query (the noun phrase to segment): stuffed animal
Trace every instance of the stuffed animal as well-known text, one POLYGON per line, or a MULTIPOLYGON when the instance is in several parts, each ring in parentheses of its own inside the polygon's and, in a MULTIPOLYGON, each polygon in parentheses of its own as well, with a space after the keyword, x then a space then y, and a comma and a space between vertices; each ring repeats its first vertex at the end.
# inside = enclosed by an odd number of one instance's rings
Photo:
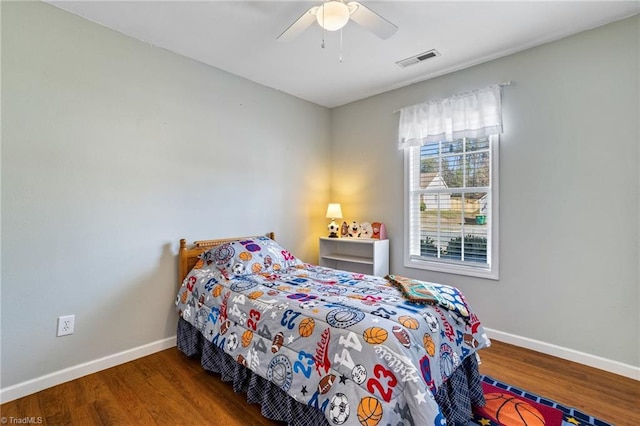
POLYGON ((341 227, 341 231, 340 236, 343 237, 347 237, 348 235, 348 231, 349 227, 347 223, 345 222, 343 222, 341 227))
POLYGON ((372 234, 372 238, 376 239, 380 239, 380 233, 381 223, 379 222, 373 222, 372 225, 372 229, 373 233, 372 234))
POLYGON ((348 233, 349 237, 357 238, 360 236, 361 228, 359 224, 355 221, 353 221, 349 226, 348 233))
POLYGON ((361 231, 360 232, 360 238, 372 238, 373 233, 373 229, 372 225, 368 222, 364 222, 360 224, 361 231))

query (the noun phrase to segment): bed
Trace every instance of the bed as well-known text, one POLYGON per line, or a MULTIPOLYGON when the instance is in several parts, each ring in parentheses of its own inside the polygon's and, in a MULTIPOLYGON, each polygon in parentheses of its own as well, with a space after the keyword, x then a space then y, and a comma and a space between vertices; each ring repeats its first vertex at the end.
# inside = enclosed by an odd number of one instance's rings
POLYGON ((259 236, 197 241, 191 246, 181 239, 179 254, 179 289, 175 303, 179 316, 177 346, 186 355, 200 357, 204 369, 221 375, 222 380, 232 382, 235 391, 247 393, 247 402, 260 404, 264 417, 294 425, 444 425, 468 424, 473 406, 484 405, 478 369, 477 351, 490 345, 484 329, 462 295, 456 288, 392 276, 378 277, 337 270, 305 263, 277 243, 274 234, 259 236), (416 290, 424 289, 425 298, 416 297, 416 290))

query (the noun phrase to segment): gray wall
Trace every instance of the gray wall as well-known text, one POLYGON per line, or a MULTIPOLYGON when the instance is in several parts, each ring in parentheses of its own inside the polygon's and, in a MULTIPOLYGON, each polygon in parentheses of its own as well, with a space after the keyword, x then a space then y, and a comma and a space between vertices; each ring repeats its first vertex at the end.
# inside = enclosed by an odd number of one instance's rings
POLYGON ((329 189, 330 114, 328 110, 132 39, 40 2, 2 2, 2 286, 1 290, 2 388, 175 335, 176 318, 172 304, 177 288, 177 248, 180 237, 189 240, 274 232, 283 245, 308 262, 317 259, 317 236, 324 231, 329 189), (55 338, 57 316, 76 314, 76 332, 70 336, 55 338))
POLYGON ((177 318, 173 311, 178 238, 199 239, 276 231, 279 240, 305 261, 317 261, 317 236, 325 233, 324 210, 329 199, 341 202, 347 220, 385 221, 391 238, 392 272, 457 285, 463 290, 488 327, 637 366, 639 358, 640 153, 638 147, 638 17, 330 111, 129 38, 42 3, 2 2, 2 211, 1 352, 2 388, 172 336, 177 318), (404 269, 402 259, 403 201, 403 159, 395 147, 398 107, 507 80, 517 82, 504 90, 505 131, 500 143, 501 280, 493 281, 404 269), (71 337, 55 338, 56 317, 76 313, 76 331, 71 337))
POLYGON ((342 203, 343 213, 348 220, 379 220, 386 223, 391 242, 391 269, 394 273, 459 286, 488 328, 640 367, 639 224, 640 191, 639 186, 639 20, 638 16, 474 67, 379 95, 332 110, 332 200, 342 203), (516 85, 503 88, 504 133, 500 142, 500 281, 495 281, 409 269, 403 266, 403 155, 396 147, 398 117, 393 110, 432 98, 442 97, 513 79, 516 85))

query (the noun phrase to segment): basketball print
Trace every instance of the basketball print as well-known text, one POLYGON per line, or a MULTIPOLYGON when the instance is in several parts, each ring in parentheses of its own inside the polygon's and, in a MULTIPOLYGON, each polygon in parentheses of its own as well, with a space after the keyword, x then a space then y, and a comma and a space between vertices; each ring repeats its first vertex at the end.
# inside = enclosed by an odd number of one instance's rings
POLYGON ((286 392, 290 388, 292 381, 292 372, 291 363, 287 357, 283 355, 276 355, 271 361, 267 369, 267 379, 269 380, 286 392))
POLYGON ((364 340, 368 343, 374 345, 381 344, 387 340, 388 334, 387 330, 380 327, 370 327, 365 330, 363 334, 364 340))
POLYGON ((423 337, 423 345, 429 356, 433 357, 435 354, 435 344, 432 337, 427 333, 425 333, 423 337))
POLYGON ((374 426, 378 424, 381 419, 383 414, 383 410, 382 405, 379 400, 373 397, 363 397, 360 402, 357 409, 357 415, 358 419, 362 425, 367 426, 374 426))
POLYGON ((235 253, 234 249, 230 244, 225 244, 217 247, 211 254, 211 256, 217 265, 223 265, 227 263, 231 259, 235 253))
POLYGON ((253 338, 253 332, 249 330, 247 330, 242 334, 241 343, 243 347, 248 347, 250 344, 253 338))
POLYGON ((254 291, 248 295, 248 298, 252 300, 258 299, 259 297, 263 296, 264 293, 261 291, 254 291))
POLYGON ((442 375, 443 382, 452 375, 455 368, 454 356, 454 352, 451 347, 447 344, 442 344, 440 347, 440 357, 439 364, 442 375))
POLYGON ((336 322, 343 323, 349 322, 353 320, 356 316, 356 312, 346 309, 347 310, 343 309, 334 313, 333 318, 334 318, 336 322))
POLYGON ((237 280, 239 281, 234 281, 232 285, 231 286, 231 290, 237 292, 244 292, 249 290, 259 285, 258 284, 258 283, 247 280, 237 280))
POLYGON ((326 317, 327 322, 331 327, 340 328, 344 329, 358 323, 364 319, 365 315, 363 311, 347 307, 335 309, 329 312, 326 317))
POLYGON ((215 297, 219 297, 221 294, 223 288, 221 285, 217 284, 213 289, 212 291, 212 295, 215 297))
POLYGON ((284 383, 285 383, 286 373, 286 369, 285 364, 281 363, 275 363, 271 369, 272 378, 276 384, 280 386, 284 383))
POLYGON ((414 330, 419 328, 419 321, 412 317, 407 315, 403 315, 398 318, 399 323, 406 327, 406 328, 414 330))
POLYGON ((543 415, 534 407, 530 404, 510 394, 504 393, 487 393, 485 396, 486 403, 484 410, 488 415, 493 417, 498 423, 512 426, 545 426, 545 421, 543 415))
POLYGON ((246 261, 248 261, 252 259, 252 257, 251 253, 247 252, 240 252, 238 256, 241 260, 246 261))
POLYGON ((300 336, 304 337, 308 337, 311 336, 314 330, 315 326, 315 322, 313 318, 304 318, 300 323, 298 329, 299 327, 299 332, 300 336))

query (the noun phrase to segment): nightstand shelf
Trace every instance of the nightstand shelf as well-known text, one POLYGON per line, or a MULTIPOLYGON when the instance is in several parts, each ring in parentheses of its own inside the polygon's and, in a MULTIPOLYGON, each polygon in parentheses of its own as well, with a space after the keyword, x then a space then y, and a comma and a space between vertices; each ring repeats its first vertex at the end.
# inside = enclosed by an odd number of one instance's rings
POLYGON ((322 237, 319 242, 320 246, 320 252, 319 265, 347 271, 372 275, 383 276, 389 273, 389 240, 350 238, 332 238, 322 237))

